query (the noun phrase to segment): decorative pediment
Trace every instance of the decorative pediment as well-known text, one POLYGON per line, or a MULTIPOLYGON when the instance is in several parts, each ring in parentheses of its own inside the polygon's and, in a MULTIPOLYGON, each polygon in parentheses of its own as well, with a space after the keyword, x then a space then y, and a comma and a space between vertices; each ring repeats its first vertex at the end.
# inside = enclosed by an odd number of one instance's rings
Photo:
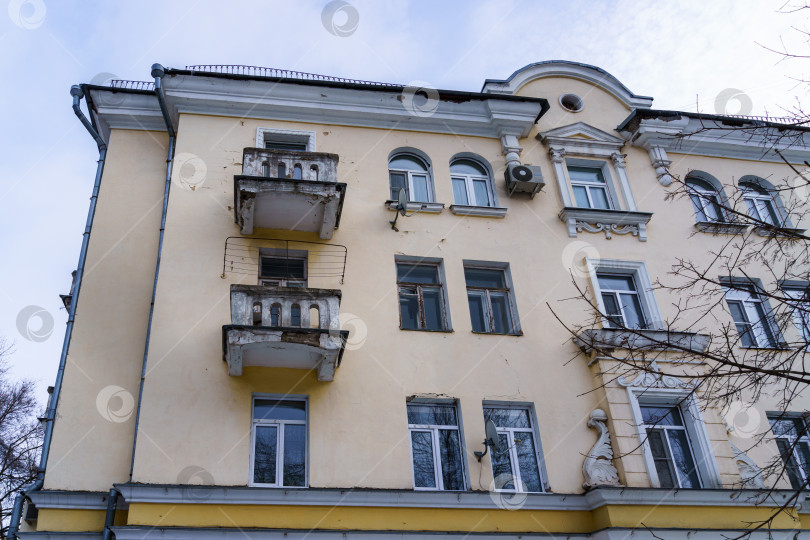
POLYGON ((623 138, 606 132, 583 122, 571 124, 537 134, 537 138, 550 147, 564 149, 567 154, 592 155, 606 157, 618 152, 626 142, 623 138))

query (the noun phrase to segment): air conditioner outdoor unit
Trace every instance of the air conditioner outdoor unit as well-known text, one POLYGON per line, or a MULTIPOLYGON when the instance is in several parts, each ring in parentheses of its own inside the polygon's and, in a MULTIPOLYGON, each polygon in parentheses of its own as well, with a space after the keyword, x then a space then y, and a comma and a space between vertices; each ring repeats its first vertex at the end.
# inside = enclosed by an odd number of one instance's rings
POLYGON ((543 178, 540 166, 518 165, 514 165, 507 168, 505 174, 507 191, 511 197, 515 193, 529 193, 531 198, 544 187, 545 181, 543 178))

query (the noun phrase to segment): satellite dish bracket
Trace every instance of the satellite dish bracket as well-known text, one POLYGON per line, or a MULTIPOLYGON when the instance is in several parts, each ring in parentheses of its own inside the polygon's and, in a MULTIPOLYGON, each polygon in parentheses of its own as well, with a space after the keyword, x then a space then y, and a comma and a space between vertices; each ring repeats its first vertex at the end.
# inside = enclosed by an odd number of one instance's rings
POLYGON ((487 420, 485 427, 486 439, 481 443, 485 445, 485 449, 483 452, 475 451, 474 454, 479 462, 487 453, 491 446, 494 452, 500 452, 500 447, 497 430, 496 426, 492 420, 487 420))

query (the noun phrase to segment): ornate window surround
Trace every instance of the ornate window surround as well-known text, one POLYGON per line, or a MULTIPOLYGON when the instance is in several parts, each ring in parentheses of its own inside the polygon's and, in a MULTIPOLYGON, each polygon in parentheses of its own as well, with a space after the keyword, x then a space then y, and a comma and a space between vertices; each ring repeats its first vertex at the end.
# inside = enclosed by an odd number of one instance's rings
POLYGON ((604 232, 608 240, 615 234, 631 234, 646 242, 646 226, 653 214, 638 211, 632 192, 626 170, 625 155, 620 152, 626 140, 581 122, 537 134, 537 138, 547 145, 556 179, 563 208, 559 215, 560 219, 567 224, 569 237, 576 237, 579 231, 604 232), (608 210, 576 207, 567 170, 569 165, 601 168, 611 197, 615 207, 608 210))
MULTIPOLYGON (((585 260, 595 297, 596 304, 602 314, 607 313, 603 302, 596 272, 623 275, 632 275, 639 290, 637 291, 648 326, 647 330, 662 330, 666 328, 655 298, 651 281, 646 265, 644 261, 597 259, 585 257, 585 260)), ((602 324, 604 328, 610 328, 609 320, 602 316, 602 324)))
POLYGON ((663 374, 655 362, 651 362, 650 367, 655 373, 647 372, 641 373, 628 383, 623 376, 618 379, 619 384, 626 387, 635 425, 637 429, 643 457, 647 468, 651 486, 658 488, 660 484, 646 433, 640 406, 640 401, 646 404, 657 404, 669 406, 678 406, 681 410, 687 432, 695 454, 693 457, 700 473, 703 489, 721 488, 722 484, 719 471, 700 409, 693 392, 696 385, 695 381, 685 381, 679 378, 663 374))

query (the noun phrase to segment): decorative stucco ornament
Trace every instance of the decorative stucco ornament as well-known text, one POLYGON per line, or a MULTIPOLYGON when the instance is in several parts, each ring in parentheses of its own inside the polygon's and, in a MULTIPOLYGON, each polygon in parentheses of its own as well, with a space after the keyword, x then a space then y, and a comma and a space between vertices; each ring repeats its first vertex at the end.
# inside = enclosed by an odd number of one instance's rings
POLYGON ((599 434, 598 439, 585 459, 582 468, 585 481, 582 486, 587 490, 602 486, 621 486, 618 476, 618 472, 612 461, 613 455, 609 432, 606 423, 608 415, 601 409, 596 409, 590 414, 587 426, 597 430, 599 434))
POLYGON ((750 457, 732 443, 731 448, 734 454, 734 458, 739 470, 744 488, 753 489, 766 489, 761 470, 750 457))

